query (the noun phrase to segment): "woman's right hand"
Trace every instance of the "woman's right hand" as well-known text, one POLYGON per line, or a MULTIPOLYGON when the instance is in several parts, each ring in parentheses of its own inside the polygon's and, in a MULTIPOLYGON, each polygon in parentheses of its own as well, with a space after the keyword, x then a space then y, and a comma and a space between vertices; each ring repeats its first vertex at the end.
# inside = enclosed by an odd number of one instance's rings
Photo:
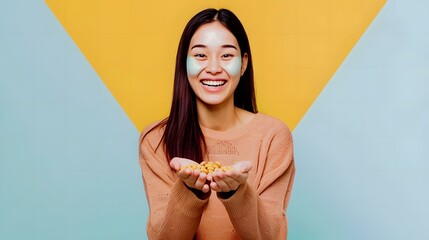
POLYGON ((170 162, 170 166, 176 171, 177 175, 185 184, 188 188, 196 189, 202 191, 203 193, 207 193, 210 191, 210 187, 207 183, 207 174, 203 172, 201 172, 197 169, 193 170, 189 168, 184 168, 186 169, 180 170, 182 165, 183 166, 187 166, 193 164, 197 164, 198 166, 198 163, 189 159, 174 157, 170 162))

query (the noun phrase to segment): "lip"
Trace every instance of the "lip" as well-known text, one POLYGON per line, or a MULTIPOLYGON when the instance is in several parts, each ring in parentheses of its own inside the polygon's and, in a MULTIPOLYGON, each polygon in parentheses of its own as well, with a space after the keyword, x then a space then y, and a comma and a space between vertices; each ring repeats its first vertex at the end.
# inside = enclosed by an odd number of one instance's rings
POLYGON ((201 79, 200 82, 203 89, 208 92, 214 93, 222 91, 225 87, 228 81, 226 79, 220 78, 203 78, 205 79, 201 79), (222 85, 218 86, 211 86, 205 85, 203 82, 205 81, 222 81, 223 83, 222 85))
POLYGON ((226 79, 216 78, 217 79, 211 78, 204 78, 206 79, 201 79, 200 82, 201 83, 206 86, 208 86, 208 85, 203 83, 206 81, 221 82, 222 82, 221 86, 225 85, 227 82, 227 80, 226 79))
POLYGON ((205 81, 225 81, 226 83, 227 80, 223 78, 204 78, 200 80, 200 82, 205 81))

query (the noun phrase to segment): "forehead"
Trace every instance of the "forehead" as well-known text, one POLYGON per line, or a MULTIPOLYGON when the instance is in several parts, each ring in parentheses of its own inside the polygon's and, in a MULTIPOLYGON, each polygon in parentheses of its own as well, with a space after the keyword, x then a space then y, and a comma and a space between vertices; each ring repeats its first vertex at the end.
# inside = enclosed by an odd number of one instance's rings
POLYGON ((229 44, 236 46, 238 50, 238 43, 236 39, 232 33, 224 26, 218 21, 213 22, 209 23, 203 25, 198 28, 192 37, 190 43, 190 47, 197 44, 200 44, 208 46, 219 46, 229 44))

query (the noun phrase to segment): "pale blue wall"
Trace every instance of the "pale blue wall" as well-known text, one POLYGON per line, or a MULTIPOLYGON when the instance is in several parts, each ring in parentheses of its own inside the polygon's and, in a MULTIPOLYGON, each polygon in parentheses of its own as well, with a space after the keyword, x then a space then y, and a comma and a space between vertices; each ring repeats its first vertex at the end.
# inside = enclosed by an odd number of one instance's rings
POLYGON ((145 229, 147 214, 147 207, 137 158, 139 133, 53 14, 44 1, 0 1, 0 239, 75 240, 80 239, 146 239, 145 229))
POLYGON ((288 213, 290 224, 290 239, 341 239, 353 240, 372 239, 377 240, 386 239, 429 239, 429 1, 407 1, 388 1, 298 126, 294 131, 297 171, 295 187, 288 213))
MULTIPOLYGON (((0 239, 145 239, 147 208, 137 158, 138 132, 84 57, 47 6, 44 1, 0 0, 0 239)), ((289 239, 429 239, 429 186, 429 76, 429 1, 387 1, 385 6, 293 133, 295 142, 297 173, 289 211, 289 239)))

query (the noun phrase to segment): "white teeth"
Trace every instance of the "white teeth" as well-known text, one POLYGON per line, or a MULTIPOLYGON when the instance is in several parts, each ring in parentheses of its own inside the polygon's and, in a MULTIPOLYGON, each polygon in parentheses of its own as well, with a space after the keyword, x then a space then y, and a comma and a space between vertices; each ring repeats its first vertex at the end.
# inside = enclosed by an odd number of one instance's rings
POLYGON ((223 85, 227 82, 225 81, 218 81, 208 80, 204 80, 203 79, 202 84, 207 86, 218 87, 223 85))

